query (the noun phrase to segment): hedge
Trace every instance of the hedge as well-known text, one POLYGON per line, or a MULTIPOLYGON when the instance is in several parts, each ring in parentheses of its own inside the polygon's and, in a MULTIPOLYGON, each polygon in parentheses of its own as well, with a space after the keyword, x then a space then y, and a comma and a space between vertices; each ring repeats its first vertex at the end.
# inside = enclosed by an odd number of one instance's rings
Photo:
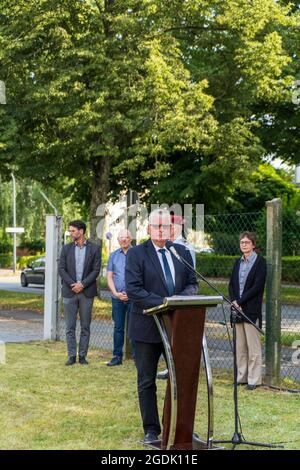
MULTIPOLYGON (((235 260, 239 257, 235 256, 223 255, 206 254, 206 255, 197 254, 197 268, 199 272, 206 276, 210 277, 219 278, 228 278, 230 277, 235 260)), ((300 286, 300 257, 282 257, 282 280, 286 282, 298 283, 300 286)))
MULTIPOLYGON (((197 269, 205 276, 217 278, 229 278, 231 274, 234 262, 237 258, 237 256, 206 254, 207 255, 197 254, 197 269)), ((300 257, 282 257, 283 282, 300 283, 300 257)), ((17 258, 17 268, 22 269, 28 265, 31 262, 43 256, 43 254, 31 256, 22 256, 17 258)), ((0 255, 0 268, 10 268, 12 265, 12 254, 0 255)))
MULTIPOLYGON (((46 255, 42 254, 37 254, 39 255, 27 256, 21 256, 17 257, 17 269, 22 269, 26 267, 29 263, 34 261, 46 255)), ((6 254, 4 255, 0 254, 0 268, 11 268, 12 266, 12 254, 6 254)))

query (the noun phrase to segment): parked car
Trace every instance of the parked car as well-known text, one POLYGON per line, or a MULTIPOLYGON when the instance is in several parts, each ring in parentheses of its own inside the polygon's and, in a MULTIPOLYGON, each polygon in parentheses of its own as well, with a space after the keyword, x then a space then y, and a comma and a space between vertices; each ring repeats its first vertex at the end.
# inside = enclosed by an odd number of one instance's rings
POLYGON ((200 249, 199 253, 200 252, 202 254, 212 254, 214 253, 214 249, 209 247, 205 248, 200 249))
POLYGON ((30 284, 37 284, 44 285, 45 281, 45 258, 40 258, 30 263, 26 268, 22 270, 21 275, 21 286, 26 287, 30 284))

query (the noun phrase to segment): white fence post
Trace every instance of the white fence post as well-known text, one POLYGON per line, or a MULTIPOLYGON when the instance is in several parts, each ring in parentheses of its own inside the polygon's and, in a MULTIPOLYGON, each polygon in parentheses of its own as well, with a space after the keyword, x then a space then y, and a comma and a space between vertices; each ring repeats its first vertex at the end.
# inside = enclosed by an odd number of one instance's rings
POLYGON ((57 323, 59 295, 58 276, 58 259, 61 243, 60 237, 61 229, 62 217, 54 215, 46 215, 46 254, 45 277, 44 304, 44 340, 57 340, 57 323))

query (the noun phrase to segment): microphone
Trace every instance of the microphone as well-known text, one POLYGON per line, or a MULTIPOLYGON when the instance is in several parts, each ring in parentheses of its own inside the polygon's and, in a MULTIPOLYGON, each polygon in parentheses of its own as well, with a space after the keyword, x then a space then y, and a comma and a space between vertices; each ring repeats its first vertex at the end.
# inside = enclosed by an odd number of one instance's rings
POLYGON ((177 252, 175 247, 172 241, 168 240, 165 245, 166 249, 171 252, 174 256, 197 276, 197 277, 201 279, 219 295, 225 301, 229 304, 232 309, 239 313, 242 318, 246 319, 249 323, 255 327, 257 331, 264 335, 264 332, 253 322, 247 316, 242 310, 241 308, 238 308, 225 296, 212 284, 200 273, 191 265, 177 252))
POLYGON ((166 249, 172 253, 179 261, 183 262, 182 258, 181 257, 176 250, 174 245, 172 241, 168 240, 165 245, 166 249))

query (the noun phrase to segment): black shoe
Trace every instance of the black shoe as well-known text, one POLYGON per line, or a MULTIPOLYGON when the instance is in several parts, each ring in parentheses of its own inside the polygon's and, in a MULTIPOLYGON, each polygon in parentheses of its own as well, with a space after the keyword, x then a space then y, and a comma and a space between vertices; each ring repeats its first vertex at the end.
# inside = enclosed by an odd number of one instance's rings
MULTIPOLYGON (((237 383, 237 386, 242 386, 247 385, 247 381, 246 383, 239 382, 241 383, 237 383)), ((234 383, 233 384, 234 386, 234 383)))
POLYGON ((70 366, 76 363, 76 356, 70 356, 65 364, 66 366, 70 366))
POLYGON ((82 365, 87 365, 90 363, 86 360, 85 356, 79 356, 79 363, 82 365))
POLYGON ((119 357, 116 356, 112 358, 110 362, 107 363, 107 366, 114 366, 121 365, 122 363, 122 359, 123 358, 119 357))
POLYGON ((169 377, 169 373, 168 369, 167 369, 163 371, 158 373, 157 375, 157 379, 163 380, 167 380, 169 377))
POLYGON ((143 441, 145 443, 149 443, 149 444, 153 442, 158 440, 158 436, 156 432, 151 431, 146 433, 145 433, 143 441))
POLYGON ((250 385, 248 384, 245 388, 245 390, 249 390, 250 391, 254 390, 259 387, 261 386, 259 385, 250 385))

